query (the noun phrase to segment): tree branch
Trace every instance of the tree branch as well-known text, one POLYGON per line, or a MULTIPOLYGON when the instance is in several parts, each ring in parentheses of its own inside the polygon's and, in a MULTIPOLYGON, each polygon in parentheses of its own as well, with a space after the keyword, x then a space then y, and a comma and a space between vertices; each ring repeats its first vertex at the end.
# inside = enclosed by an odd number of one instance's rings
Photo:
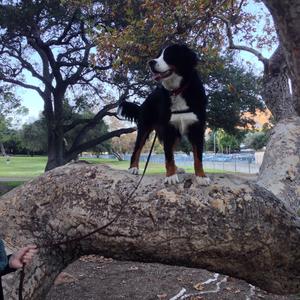
MULTIPOLYGON (((9 55, 9 56, 14 58, 20 62, 22 67, 29 71, 32 75, 34 77, 38 79, 44 84, 51 90, 53 91, 53 87, 50 80, 49 81, 49 77, 43 76, 38 73, 34 68, 33 65, 23 58, 22 55, 21 51, 15 48, 11 48, 11 51, 2 51, 1 53, 9 55), (17 54, 12 53, 15 51, 17 54)), ((43 58, 42 56, 41 58, 44 64, 43 58)))
POLYGON ((0 80, 2 80, 2 81, 15 84, 27 89, 30 89, 36 91, 43 99, 44 95, 44 94, 41 89, 37 87, 26 83, 18 80, 17 79, 7 78, 4 75, 3 77, 0 73, 0 80))
MULTIPOLYGON (((46 43, 48 47, 49 46, 57 45, 68 44, 69 42, 69 37, 73 38, 72 37, 71 33, 68 37, 68 40, 64 42, 63 41, 67 36, 72 27, 73 24, 77 13, 78 13, 79 9, 77 8, 72 15, 66 26, 65 26, 63 31, 61 35, 56 39, 51 40, 46 43)), ((72 36, 75 37, 77 36, 77 32, 72 36)))
POLYGON ((35 37, 36 38, 28 38, 28 42, 37 52, 42 54, 44 56, 40 56, 43 58, 45 55, 52 69, 53 73, 54 76, 58 84, 61 84, 63 81, 59 68, 59 67, 52 52, 50 47, 45 43, 42 40, 37 34, 35 37))
POLYGON ((240 45, 236 45, 233 40, 233 35, 231 27, 232 25, 229 19, 228 19, 223 16, 218 15, 216 18, 217 18, 224 22, 226 26, 226 31, 228 39, 229 44, 228 47, 230 49, 237 50, 241 50, 246 51, 256 56, 260 62, 261 61, 263 64, 265 69, 269 68, 268 67, 268 63, 269 63, 268 59, 263 56, 260 52, 252 48, 246 46, 240 45))
POLYGON ((70 124, 66 125, 64 125, 64 133, 66 133, 74 128, 79 125, 84 124, 85 124, 91 121, 91 119, 79 119, 74 121, 70 124))
POLYGON ((73 144, 70 150, 68 151, 73 152, 73 149, 77 148, 83 138, 88 131, 96 126, 98 122, 104 118, 110 110, 117 107, 121 102, 125 100, 127 96, 129 91, 127 89, 117 102, 112 103, 108 104, 101 109, 94 117, 91 121, 86 124, 80 131, 77 136, 74 140, 73 144))
POLYGON ((70 160, 75 158, 76 156, 82 152, 98 145, 114 137, 118 137, 122 135, 123 134, 127 134, 136 131, 136 127, 132 128, 124 128, 115 130, 102 135, 101 137, 97 138, 81 144, 75 147, 71 146, 73 147, 66 153, 66 162, 70 161, 70 160))

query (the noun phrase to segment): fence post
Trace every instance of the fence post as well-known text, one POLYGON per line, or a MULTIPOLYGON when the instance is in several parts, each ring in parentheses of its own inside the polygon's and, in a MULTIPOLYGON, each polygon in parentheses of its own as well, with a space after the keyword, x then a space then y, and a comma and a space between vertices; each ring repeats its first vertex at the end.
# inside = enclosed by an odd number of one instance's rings
POLYGON ((234 163, 235 161, 235 174, 237 171, 237 166, 236 155, 234 156, 235 158, 234 163))

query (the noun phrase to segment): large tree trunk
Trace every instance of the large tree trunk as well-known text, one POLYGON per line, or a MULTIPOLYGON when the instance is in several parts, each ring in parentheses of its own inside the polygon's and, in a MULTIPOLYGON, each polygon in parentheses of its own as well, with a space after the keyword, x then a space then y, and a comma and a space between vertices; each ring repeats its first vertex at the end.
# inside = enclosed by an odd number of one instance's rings
MULTIPOLYGON (((65 150, 64 143, 63 118, 64 113, 63 100, 66 88, 63 86, 59 88, 57 87, 54 94, 53 107, 47 109, 52 111, 46 112, 47 119, 48 137, 48 159, 47 164, 45 170, 47 171, 65 164, 64 154, 65 150)), ((60 85, 64 85, 61 82, 60 85)))
POLYGON ((282 120, 276 124, 272 131, 270 140, 267 146, 262 166, 261 166, 258 180, 258 184, 264 187, 270 191, 294 211, 300 215, 300 117, 295 116, 288 118, 282 120))
POLYGON ((262 0, 266 5, 270 11, 273 17, 274 21, 279 37, 280 42, 283 48, 283 52, 288 66, 291 77, 293 92, 294 106, 299 116, 300 114, 300 29, 300 19, 299 15, 300 7, 300 2, 297 0, 262 0))
POLYGON ((280 44, 274 53, 265 65, 263 80, 263 91, 262 95, 265 103, 271 112, 276 122, 284 118, 288 118, 296 115, 294 99, 291 92, 290 87, 289 80, 290 76, 283 50, 280 44))
POLYGON ((2 156, 6 156, 7 155, 5 149, 5 148, 2 142, 0 142, 0 149, 2 156))
POLYGON ((48 154, 47 152, 48 158, 47 163, 45 169, 45 171, 48 171, 53 169, 59 166, 63 165, 63 163, 60 163, 59 155, 57 147, 57 144, 59 144, 63 141, 62 140, 60 141, 57 136, 54 127, 55 127, 54 124, 52 124, 48 126, 48 154))
MULTIPOLYGON (((146 178, 130 203, 126 204, 126 198, 136 183, 136 177, 107 167, 81 164, 75 164, 57 168, 5 195, 0 201, 1 222, 0 231, 7 241, 15 245, 21 245, 29 241, 40 245, 81 236, 92 230, 109 222, 120 212, 122 205, 126 205, 118 218, 112 225, 98 233, 83 240, 61 246, 42 248, 35 263, 26 269, 25 299, 43 299, 57 274, 70 263, 82 255, 94 253, 119 259, 172 264, 199 267, 241 278, 270 292, 286 294, 300 292, 300 221, 296 214, 277 197, 253 182, 248 182, 241 177, 227 176, 214 176, 212 185, 204 188, 191 183, 192 175, 183 175, 183 182, 176 186, 165 187, 162 178, 152 177, 146 178)), ((9 299, 16 299, 16 277, 13 290, 8 291, 9 299)))
POLYGON ((260 171, 258 183, 259 184, 271 191, 293 210, 299 213, 300 197, 300 143, 299 139, 300 127, 300 32, 300 2, 297 0, 264 0, 264 2, 272 14, 279 38, 280 45, 270 59, 264 78, 264 96, 267 105, 278 122, 272 131, 272 135, 265 154, 263 163, 260 171), (288 84, 289 77, 291 79, 292 87, 292 93, 290 90, 288 84))

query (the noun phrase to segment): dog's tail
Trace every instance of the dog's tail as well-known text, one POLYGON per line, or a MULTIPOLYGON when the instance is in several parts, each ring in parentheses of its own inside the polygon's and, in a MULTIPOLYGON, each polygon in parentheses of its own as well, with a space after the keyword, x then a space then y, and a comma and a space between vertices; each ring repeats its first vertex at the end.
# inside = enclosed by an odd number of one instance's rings
POLYGON ((138 104, 130 102, 126 102, 121 103, 118 108, 118 115, 119 115, 132 122, 138 123, 137 122, 139 117, 140 111, 140 107, 138 104))

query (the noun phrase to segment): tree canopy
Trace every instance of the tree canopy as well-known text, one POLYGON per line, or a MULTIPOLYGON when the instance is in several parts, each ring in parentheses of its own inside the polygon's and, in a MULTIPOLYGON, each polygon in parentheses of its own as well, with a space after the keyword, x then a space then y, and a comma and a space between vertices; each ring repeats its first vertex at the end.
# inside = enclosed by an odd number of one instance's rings
POLYGON ((264 38, 257 39, 254 33, 258 17, 244 10, 249 1, 195 1, 181 2, 176 0, 161 2, 152 0, 142 1, 47 1, 41 0, 16 2, 7 0, 1 2, 0 9, 0 52, 2 59, 0 65, 0 81, 36 91, 44 101, 44 114, 47 125, 48 160, 47 169, 63 164, 76 157, 79 153, 112 137, 135 130, 131 128, 118 129, 104 135, 99 132, 99 136, 83 140, 94 127, 106 116, 115 115, 114 108, 125 98, 135 95, 135 99, 139 100, 145 97, 154 84, 144 63, 156 54, 159 48, 166 43, 175 42, 186 43, 197 51, 200 61, 199 70, 209 90, 215 90, 210 94, 209 127, 221 127, 228 131, 233 131, 235 126, 245 123, 241 118, 241 113, 246 110, 255 111, 256 107, 261 107, 257 77, 250 72, 247 73, 223 57, 226 41, 224 34, 226 23, 224 18, 230 19, 237 35, 250 39, 259 46, 270 43, 274 36, 268 31, 264 38), (69 105, 75 107, 88 107, 96 112, 91 118, 68 121, 63 99, 69 99, 69 105), (78 126, 77 134, 69 143, 69 148, 65 147, 64 140, 70 130, 78 126))
POLYGON ((100 65, 93 60, 96 49, 96 45, 92 35, 93 28, 104 22, 110 23, 105 14, 95 11, 95 6, 83 5, 73 7, 62 1, 37 1, 2 1, 0 5, 0 52, 1 56, 0 69, 0 81, 16 85, 36 91, 44 102, 44 113, 47 123, 48 164, 45 169, 50 169, 63 164, 76 157, 79 153, 112 137, 135 130, 131 128, 119 129, 103 135, 99 132, 98 136, 88 141, 82 141, 88 131, 96 126, 103 117, 111 114, 110 110, 117 106, 119 102, 127 96, 128 90, 107 99, 107 94, 98 75, 102 71, 110 69, 111 63, 100 65), (76 106, 85 105, 97 108, 97 113, 91 118, 76 120, 71 124, 66 120, 63 102, 67 95, 72 95, 70 105, 76 106), (64 139, 67 133, 80 124, 85 124, 81 128, 68 149, 65 148, 64 139), (35 81, 27 80, 31 76, 35 81))

